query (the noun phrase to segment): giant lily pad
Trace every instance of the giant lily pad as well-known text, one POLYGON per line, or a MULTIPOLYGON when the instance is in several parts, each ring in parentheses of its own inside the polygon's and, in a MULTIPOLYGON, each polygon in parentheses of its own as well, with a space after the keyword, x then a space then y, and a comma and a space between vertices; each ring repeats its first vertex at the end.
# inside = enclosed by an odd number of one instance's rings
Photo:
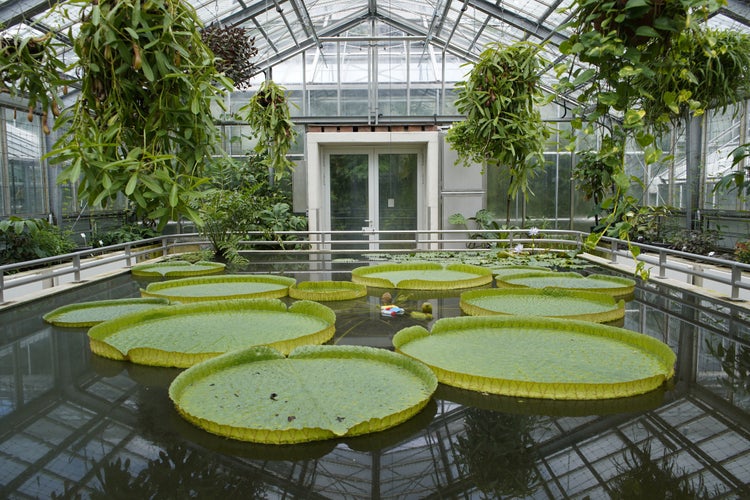
POLYGON ((405 356, 382 349, 356 346, 306 346, 292 352, 288 358, 270 348, 254 348, 230 353, 196 365, 179 375, 170 386, 169 393, 179 413, 190 422, 212 433, 238 440, 272 444, 296 443, 365 434, 387 429, 407 420, 419 412, 429 401, 437 386, 435 375, 425 366, 405 356))
POLYGON ((464 264, 451 264, 444 266, 438 263, 395 263, 360 267, 352 270, 352 282, 361 283, 369 287, 410 289, 415 290, 442 290, 466 288, 482 286, 492 282, 492 270, 479 266, 464 264))
POLYGON ((261 345, 269 345, 286 354, 300 345, 324 343, 333 337, 335 330, 335 315, 331 309, 312 301, 297 301, 288 308, 279 299, 252 299, 219 301, 177 305, 146 312, 130 314, 92 327, 88 332, 92 352, 101 356, 119 360, 129 360, 135 363, 158 366, 188 367, 206 359, 231 351, 261 345))
POLYGON ((431 332, 418 325, 398 331, 392 342, 397 350, 427 364, 435 371, 440 382, 460 388, 508 396, 555 399, 601 399, 625 397, 646 393, 659 387, 674 375, 675 355, 667 345, 652 337, 620 328, 582 321, 522 316, 466 316, 437 320, 431 332))
POLYGON ((367 295, 367 288, 365 285, 346 281, 307 281, 292 285, 289 289, 289 296, 296 299, 300 299, 320 301, 332 301, 349 300, 361 297, 367 295))
POLYGON ((220 273, 225 269, 225 264, 216 262, 200 261, 195 263, 191 263, 186 261, 167 261, 165 262, 160 262, 136 265, 131 268, 131 273, 136 276, 151 277, 180 277, 197 276, 220 273))
POLYGON ((191 302, 249 298, 278 298, 287 296, 289 287, 297 282, 294 278, 271 275, 223 275, 215 276, 184 278, 170 281, 153 283, 149 284, 145 290, 140 290, 143 297, 160 297, 179 302, 191 302))
POLYGON ((543 272, 535 271, 527 273, 512 274, 507 276, 497 276, 496 281, 498 287, 514 288, 540 288, 551 287, 572 290, 586 290, 595 292, 606 293, 615 297, 627 296, 634 293, 635 281, 628 278, 597 274, 593 274, 586 276, 573 272, 543 272))
POLYGON ((462 311, 469 315, 477 316, 498 314, 554 317, 583 320, 604 323, 618 321, 624 317, 625 305, 623 300, 616 302, 612 296, 596 292, 550 288, 539 289, 527 288, 516 288, 512 289, 490 289, 465 291, 461 295, 459 304, 462 311))
POLYGON ((87 327, 131 313, 169 306, 169 300, 161 298, 135 298, 131 299, 125 299, 94 301, 73 304, 62 306, 44 315, 43 319, 49 323, 64 327, 87 327))

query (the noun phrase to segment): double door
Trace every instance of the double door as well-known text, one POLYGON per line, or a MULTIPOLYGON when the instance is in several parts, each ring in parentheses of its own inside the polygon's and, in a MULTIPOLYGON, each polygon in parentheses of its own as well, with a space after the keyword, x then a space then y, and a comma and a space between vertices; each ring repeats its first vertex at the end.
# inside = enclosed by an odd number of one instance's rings
POLYGON ((370 148, 350 148, 343 150, 333 150, 326 153, 325 158, 328 192, 330 229, 334 231, 356 231, 356 233, 334 236, 334 239, 358 240, 369 240, 369 249, 396 248, 403 245, 397 240, 414 240, 414 230, 418 229, 421 214, 420 205, 422 194, 419 189, 423 182, 422 161, 420 152, 414 149, 370 148), (380 231, 397 231, 386 233, 377 233, 380 231))

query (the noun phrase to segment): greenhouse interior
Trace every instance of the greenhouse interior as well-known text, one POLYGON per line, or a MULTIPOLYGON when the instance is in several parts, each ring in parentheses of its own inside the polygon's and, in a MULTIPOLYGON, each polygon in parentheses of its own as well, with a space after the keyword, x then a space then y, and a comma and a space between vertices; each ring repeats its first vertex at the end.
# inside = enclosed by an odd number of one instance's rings
POLYGON ((310 498, 314 499, 519 498, 749 498, 750 488, 750 4, 747 0, 205 0, 0 0, 0 496, 7 498, 310 498), (254 387, 267 365, 270 379, 254 387))

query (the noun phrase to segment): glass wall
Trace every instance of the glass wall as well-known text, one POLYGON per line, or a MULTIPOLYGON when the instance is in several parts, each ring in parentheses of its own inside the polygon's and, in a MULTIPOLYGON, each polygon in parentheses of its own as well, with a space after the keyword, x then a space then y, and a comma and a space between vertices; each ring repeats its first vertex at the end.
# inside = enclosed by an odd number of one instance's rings
POLYGON ((3 133, 2 148, 2 171, 0 177, 0 200, 2 200, 2 216, 29 216, 48 213, 47 180, 41 159, 43 152, 44 140, 38 116, 31 122, 27 121, 26 113, 19 110, 5 108, 0 118, 0 129, 3 133))

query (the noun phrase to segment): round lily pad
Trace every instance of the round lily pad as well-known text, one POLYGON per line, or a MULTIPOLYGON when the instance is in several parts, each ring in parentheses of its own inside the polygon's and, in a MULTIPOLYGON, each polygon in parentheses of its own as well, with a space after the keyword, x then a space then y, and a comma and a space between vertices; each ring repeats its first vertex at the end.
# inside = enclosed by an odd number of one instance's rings
POLYGON ((131 273, 136 276, 151 277, 182 277, 206 275, 219 273, 225 270, 225 264, 216 262, 202 261, 192 263, 185 261, 169 261, 165 262, 160 262, 136 265, 131 268, 131 273))
POLYGON ((160 309, 127 315, 92 327, 88 333, 92 352, 101 356, 119 360, 129 360, 134 363, 157 366, 189 367, 200 361, 234 350, 261 345, 269 345, 284 353, 288 353, 300 345, 324 343, 333 337, 335 330, 335 314, 330 308, 312 301, 297 301, 288 308, 279 299, 252 299, 248 300, 230 300, 176 305, 160 309))
POLYGON ((369 287, 410 289, 415 290, 444 290, 477 287, 491 283, 493 278, 492 270, 479 266, 464 264, 451 264, 444 266, 438 263, 405 263, 401 264, 386 264, 360 267, 352 270, 352 282, 361 283, 369 287))
POLYGON ((287 296, 289 287, 297 282, 291 277, 268 275, 222 275, 220 276, 192 277, 162 282, 151 283, 140 293, 145 297, 160 297, 179 302, 191 302, 249 298, 278 298, 287 296))
POLYGON ((519 274, 525 274, 531 272, 553 272, 552 269, 539 266, 513 265, 511 266, 493 267, 492 270, 495 277, 502 277, 519 274))
POLYGON ((635 281, 628 278, 597 274, 593 274, 586 276, 573 272, 545 272, 536 271, 527 273, 512 274, 507 276, 497 276, 496 281, 498 287, 537 288, 551 287, 572 290, 586 290, 595 292, 606 293, 615 297, 627 296, 634 293, 635 281))
POLYGON ((390 428, 413 417, 427 404, 437 387, 437 378, 427 367, 407 357, 387 350, 360 346, 308 346, 294 350, 287 358, 270 348, 254 348, 230 353, 196 365, 179 375, 170 386, 169 393, 179 413, 190 422, 212 433, 238 440, 272 444, 298 443, 371 433, 390 428))
POLYGON ((490 289, 465 291, 461 295, 459 304, 462 311, 468 315, 477 316, 498 314, 555 317, 606 323, 620 320, 624 317, 625 304, 623 300, 616 302, 612 296, 596 292, 550 288, 539 289, 527 288, 515 288, 513 289, 490 289))
POLYGON ((367 288, 365 285, 346 281, 307 281, 292 285, 289 289, 289 296, 296 299, 300 299, 320 301, 332 301, 349 300, 361 297, 367 295, 367 288))
POLYGON ((456 387, 483 392, 521 397, 576 400, 626 397, 645 393, 659 387, 674 375, 675 355, 667 345, 652 337, 620 328, 583 321, 522 316, 465 316, 438 320, 430 333, 420 325, 403 329, 394 336, 393 343, 397 350, 427 364, 435 371, 440 382, 456 387))
POLYGON ((126 314, 168 306, 169 300, 161 298, 135 298, 131 299, 125 299, 94 301, 72 304, 60 307, 44 315, 42 319, 54 325, 65 327, 89 327, 105 321, 119 317, 126 314))

